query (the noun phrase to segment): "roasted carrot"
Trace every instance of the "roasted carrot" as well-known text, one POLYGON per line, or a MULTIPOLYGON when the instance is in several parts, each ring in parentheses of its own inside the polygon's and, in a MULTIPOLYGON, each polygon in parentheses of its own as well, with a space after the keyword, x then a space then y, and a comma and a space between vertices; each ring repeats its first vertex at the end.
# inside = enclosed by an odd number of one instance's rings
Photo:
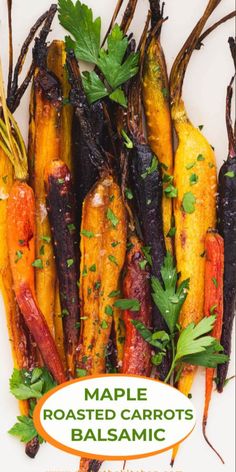
POLYGON ((61 308, 61 316, 63 317, 64 339, 65 351, 67 359, 68 369, 69 375, 73 377, 75 373, 75 362, 78 339, 79 305, 78 275, 79 271, 78 262, 78 241, 76 229, 75 214, 75 202, 71 174, 67 166, 63 161, 55 160, 46 167, 45 172, 45 181, 47 208, 50 222, 59 281, 59 285, 61 308))
MULTIPOLYGON (((205 267, 204 244, 206 233, 209 228, 214 228, 216 224, 216 198, 217 184, 215 155, 212 148, 198 128, 195 128, 188 118, 181 95, 185 72, 195 46, 208 18, 221 0, 210 0, 203 15, 200 19, 179 53, 173 65, 170 78, 171 108, 172 117, 178 140, 178 145, 175 156, 174 183, 178 193, 174 203, 174 213, 176 230, 175 241, 175 246, 177 269, 181 274, 180 282, 190 276, 190 291, 181 311, 179 323, 184 328, 191 322, 197 323, 203 317, 204 303, 204 275, 205 267)), ((194 366, 184 366, 178 385, 179 390, 187 396, 190 391, 196 370, 194 366)), ((179 447, 175 447, 171 463, 173 465, 179 447)))
POLYGON ((97 123, 96 128, 93 127, 92 114, 84 92, 78 64, 74 57, 73 53, 67 54, 67 64, 71 85, 70 100, 74 108, 73 131, 73 159, 75 163, 75 181, 77 205, 77 216, 78 224, 81 224, 82 210, 82 204, 86 196, 99 177, 99 170, 104 164, 104 156, 99 148, 103 125, 103 121, 99 104, 94 115, 94 119, 97 123))
MULTIPOLYGON (((129 89, 128 120, 127 124, 132 144, 129 161, 131 189, 134 197, 134 205, 141 229, 142 237, 144 244, 147 258, 151 266, 151 274, 160 278, 160 271, 163 263, 166 250, 163 229, 162 204, 162 172, 161 167, 157 159, 146 140, 143 129, 141 106, 141 84, 142 64, 145 48, 145 30, 141 40, 140 69, 140 76, 137 76, 133 79, 129 89)), ((153 325, 158 330, 168 330, 165 321, 154 303, 153 304, 153 325)), ((162 364, 158 367, 158 375, 161 380, 164 380, 170 368, 171 360, 166 356, 163 360, 162 364)))
POLYGON ((60 157, 60 122, 61 94, 60 85, 56 77, 48 72, 45 66, 43 65, 36 70, 32 88, 30 107, 29 146, 29 155, 30 181, 35 193, 36 209, 36 258, 42 261, 43 270, 36 272, 36 294, 38 302, 52 334, 54 335, 54 327, 53 322, 54 312, 56 281, 56 272, 50 228, 46 207, 46 199, 44 185, 44 173, 46 165, 52 161, 60 157))
MULTIPOLYGON (((204 307, 204 315, 209 316, 215 313, 216 319, 212 333, 213 337, 220 341, 222 329, 223 313, 223 284, 224 262, 224 242, 222 237, 216 232, 209 231, 206 236, 205 243, 205 256, 206 260, 205 269, 205 284, 204 307)), ((215 369, 211 368, 206 368, 205 393, 205 401, 202 426, 204 437, 209 445, 214 450, 224 464, 223 459, 210 443, 206 435, 206 428, 209 408, 213 386, 213 380, 215 369)))
POLYGON ((33 336, 39 348, 44 361, 49 370, 57 382, 60 383, 66 380, 63 367, 58 353, 56 347, 45 320, 40 310, 35 297, 34 282, 34 268, 31 264, 36 265, 35 254, 35 225, 34 221, 35 209, 34 197, 32 189, 24 182, 16 181, 11 190, 8 201, 7 214, 7 225, 8 243, 10 262, 12 272, 15 295, 26 324, 33 336))
POLYGON ((29 330, 38 346, 45 363, 57 382, 62 382, 66 380, 62 364, 53 339, 44 317, 39 308, 35 295, 34 266, 40 270, 41 264, 41 260, 35 259, 35 203, 33 190, 26 182, 28 175, 28 170, 27 155, 23 139, 17 124, 7 107, 6 102, 2 78, 2 71, 0 62, 0 91, 3 113, 3 120, 1 120, 1 127, 5 130, 1 137, 1 145, 5 150, 7 156, 14 166, 15 180, 10 192, 7 204, 7 237, 9 256, 13 282, 13 287, 18 304, 25 322, 29 330))
MULTIPOLYGON (((9 261, 7 239, 7 201, 13 182, 13 168, 11 163, 0 147, 0 149, 0 223, 0 238, 1 242, 0 255, 0 291, 3 297, 6 313, 7 324, 12 351, 13 360, 15 368, 20 369, 28 367, 28 360, 27 341, 21 321, 19 309, 17 305, 12 287, 13 284, 9 261)), ((28 415, 28 404, 24 400, 19 402, 21 413, 28 415)))
POLYGON ((113 177, 108 174, 104 174, 85 199, 83 206, 83 212, 81 230, 81 246, 80 287, 81 309, 81 327, 79 361, 81 366, 89 375, 105 372, 105 354, 110 335, 113 311, 113 304, 119 295, 118 291, 119 279, 124 262, 126 247, 126 216, 119 186, 115 182, 113 177))
MULTIPOLYGON (((13 283, 8 254, 7 233, 7 198, 1 198, 0 207, 0 230, 1 248, 3 252, 0 252, 0 289, 2 293, 6 310, 7 323, 12 350, 14 365, 18 370, 25 369, 31 369, 37 366, 37 361, 38 353, 35 342, 32 337, 25 324, 17 303, 13 289, 13 283)), ((20 86, 18 86, 18 77, 21 71, 29 46, 33 39, 39 27, 45 22, 43 27, 37 40, 39 46, 45 41, 50 29, 53 18, 56 12, 56 8, 53 4, 51 8, 38 19, 31 29, 29 34, 23 44, 13 71, 13 51, 12 28, 12 2, 8 2, 9 47, 8 95, 6 99, 10 110, 15 111, 29 83, 35 67, 34 60, 30 68, 20 86)), ((13 181, 13 169, 12 164, 8 158, 11 157, 10 149, 12 143, 7 142, 3 139, 0 144, 4 147, 4 154, 0 148, 1 157, 0 162, 0 178, 3 183, 2 196, 6 195, 8 198, 13 181)), ((39 447, 38 437, 26 444, 25 452, 28 456, 33 457, 37 454, 39 447)), ((21 415, 29 415, 29 401, 19 401, 21 415)), ((1 99, 3 107, 5 102, 2 75, 1 70, 1 99)), ((1 119, 1 131, 3 131, 6 125, 1 119)))
POLYGON ((61 115, 60 132, 61 136, 60 143, 60 155, 65 163, 69 168, 71 172, 73 172, 72 151, 72 129, 73 109, 69 101, 69 95, 71 87, 69 83, 68 76, 65 63, 66 63, 66 54, 65 45, 64 41, 54 40, 50 45, 47 52, 47 66, 50 72, 52 72, 56 76, 59 81, 61 89, 63 99, 62 104, 61 115))
POLYGON ((153 152, 158 158, 163 165, 166 174, 162 173, 167 182, 163 185, 163 196, 162 207, 164 232, 166 248, 172 252, 171 230, 172 224, 172 198, 169 198, 169 193, 164 191, 170 186, 172 181, 173 167, 173 151, 172 128, 169 98, 169 85, 165 58, 160 39, 161 29, 161 23, 163 20, 163 9, 161 9, 159 0, 150 0, 152 25, 151 31, 148 37, 144 62, 142 82, 142 90, 145 113, 147 125, 148 141, 153 152))
POLYGON ((126 336, 124 350, 124 357, 122 367, 122 373, 149 376, 151 371, 151 350, 150 346, 141 336, 135 326, 132 325, 131 320, 134 319, 140 321, 149 327, 151 319, 152 306, 149 280, 150 274, 145 268, 142 268, 140 264, 145 261, 142 251, 142 245, 136 237, 131 237, 130 242, 132 246, 126 257, 125 272, 125 276, 123 282, 123 294, 125 298, 138 300, 140 307, 139 311, 136 312, 128 310, 124 310, 124 319, 126 330, 126 336))
POLYGON ((55 302, 54 313, 54 320, 55 338, 55 342, 61 359, 63 363, 64 367, 66 367, 66 358, 65 354, 64 337, 63 324, 62 315, 62 311, 61 307, 60 298, 59 281, 57 281, 56 288, 55 302))
POLYGON ((116 357, 116 362, 114 367, 117 368, 118 372, 120 372, 122 367, 124 355, 124 349, 125 337, 126 333, 124 319, 123 311, 116 307, 114 307, 113 312, 113 323, 114 333, 113 338, 115 350, 116 357))
MULTIPOLYGON (((52 72, 56 76, 60 83, 63 99, 62 104, 60 124, 60 155, 65 163, 72 172, 73 163, 72 154, 72 131, 73 109, 69 102, 70 85, 68 80, 68 76, 65 65, 66 59, 65 41, 54 40, 50 45, 47 52, 47 66, 50 72, 52 72)), ((61 356, 61 358, 65 359, 64 343, 64 337, 61 314, 59 287, 58 281, 56 284, 54 313, 54 328, 55 340, 61 356)))
MULTIPOLYGON (((208 228, 214 228, 216 223, 216 163, 214 153, 212 148, 198 128, 194 127, 188 118, 181 96, 183 79, 185 71, 199 36, 209 16, 218 4, 220 0, 210 0, 204 14, 183 46, 174 63, 171 73, 171 86, 172 116, 178 139, 178 146, 175 156, 174 184, 179 192, 174 204, 174 211, 176 230, 175 244, 177 268, 181 275, 181 280, 190 277, 190 292, 180 314, 180 324, 185 328, 191 321, 196 323, 203 317, 204 293, 204 272, 205 268, 204 245, 205 236, 208 228)), ((193 380, 195 368, 189 368, 184 370, 179 383, 179 388, 183 393, 188 394, 193 380)))
MULTIPOLYGON (((229 145, 228 157, 220 169, 219 178, 218 220, 218 226, 219 232, 224 239, 225 247, 224 280, 224 305, 223 326, 221 339, 221 343, 224 349, 224 353, 229 356, 231 352, 231 343, 233 324, 235 313, 236 291, 235 281, 236 279, 236 136, 236 132, 233 128, 231 117, 231 113, 232 87, 235 77, 234 75, 227 90, 226 113, 226 117, 229 145)), ((227 375, 229 361, 221 366, 219 365, 217 369, 217 390, 222 393, 224 386, 227 375)), ((236 41, 231 37, 229 41, 236 68, 236 41)))

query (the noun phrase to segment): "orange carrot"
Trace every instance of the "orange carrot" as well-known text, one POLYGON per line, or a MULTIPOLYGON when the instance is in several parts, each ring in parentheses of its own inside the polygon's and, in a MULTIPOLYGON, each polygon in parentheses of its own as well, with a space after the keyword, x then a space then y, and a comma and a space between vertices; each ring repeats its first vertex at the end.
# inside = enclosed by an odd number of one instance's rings
POLYGON ((39 260, 35 260, 35 203, 33 191, 25 182, 16 181, 11 190, 8 201, 7 214, 7 232, 10 263, 12 272, 15 295, 25 322, 29 330, 38 346, 44 361, 50 372, 58 383, 66 381, 63 366, 54 341, 51 334, 44 317, 39 308, 35 295, 34 266, 40 271, 40 264, 39 260))
MULTIPOLYGON (((206 258, 205 271, 205 288, 204 309, 204 313, 207 317, 215 313, 216 319, 212 334, 218 341, 220 341, 222 329, 223 313, 223 283, 224 261, 224 242, 222 237, 217 233, 213 231, 208 231, 205 242, 205 253, 206 258)), ((205 402, 202 427, 205 440, 218 456, 223 463, 224 463, 223 459, 210 443, 206 435, 206 427, 207 423, 209 406, 213 387, 213 380, 215 369, 211 368, 206 368, 205 395, 205 402)))

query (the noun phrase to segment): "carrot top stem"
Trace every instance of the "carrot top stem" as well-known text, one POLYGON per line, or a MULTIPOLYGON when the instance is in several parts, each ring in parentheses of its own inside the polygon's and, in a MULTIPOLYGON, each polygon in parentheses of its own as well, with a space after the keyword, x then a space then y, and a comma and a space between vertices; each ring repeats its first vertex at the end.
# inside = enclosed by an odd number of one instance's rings
POLYGON ((134 133, 138 134, 142 136, 144 132, 143 128, 142 111, 142 100, 141 91, 142 77, 144 58, 146 46, 147 36, 150 19, 151 16, 149 11, 146 20, 145 25, 143 30, 138 48, 140 54, 139 67, 139 72, 133 79, 131 85, 129 89, 128 110, 128 125, 130 130, 132 134, 134 133))
POLYGON ((230 82, 227 88, 226 103, 226 124, 228 136, 229 145, 229 149, 228 152, 229 158, 232 158, 236 156, 236 128, 234 131, 234 129, 231 116, 231 105, 233 93, 233 84, 235 79, 236 71, 236 38, 230 37, 228 41, 229 43, 230 49, 234 63, 235 67, 235 73, 230 82))
POLYGON ((182 88, 186 70, 191 57, 194 50, 198 42, 201 33, 208 19, 212 13, 221 1, 222 0, 209 0, 209 1, 204 13, 191 33, 177 56, 171 71, 170 81, 172 104, 177 106, 180 101, 182 92, 182 88))
POLYGON ((10 160, 13 166, 15 171, 15 175, 16 179, 23 180, 27 180, 28 176, 28 169, 27 154, 25 145, 20 131, 16 121, 7 107, 4 86, 1 59, 0 60, 0 97, 2 109, 3 118, 0 118, 0 146, 3 150, 10 160))
POLYGON ((128 30, 134 15, 135 10, 137 5, 138 0, 129 0, 125 11, 123 17, 122 21, 120 26, 122 31, 126 34, 128 30))
POLYGON ((202 43, 205 38, 213 31, 219 26, 224 23, 228 20, 234 18, 236 15, 236 11, 233 11, 231 12, 216 22, 210 27, 200 36, 196 45, 195 48, 199 50, 203 44, 202 43))

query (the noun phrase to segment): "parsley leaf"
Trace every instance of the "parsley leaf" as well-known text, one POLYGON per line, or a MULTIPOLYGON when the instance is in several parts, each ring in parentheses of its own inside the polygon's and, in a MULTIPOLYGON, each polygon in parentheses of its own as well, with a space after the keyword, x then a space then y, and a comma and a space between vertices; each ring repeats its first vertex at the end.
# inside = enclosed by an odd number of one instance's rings
POLYGON ((88 370, 84 369, 77 368, 76 371, 76 376, 79 377, 85 377, 87 375, 87 371, 88 370))
POLYGON ((224 354, 220 353, 223 351, 223 347, 216 341, 209 345, 211 346, 206 347, 204 351, 194 354, 188 356, 184 356, 181 361, 187 363, 200 366, 211 368, 216 368, 218 364, 221 364, 227 362, 228 358, 228 356, 224 354))
POLYGON ((23 254, 23 252, 19 250, 17 250, 16 253, 15 263, 16 263, 22 258, 23 254))
MULTIPOLYGON (((20 441, 26 443, 30 441, 36 436, 38 436, 38 434, 35 428, 34 424, 33 419, 27 416, 23 415, 24 416, 17 416, 17 418, 18 422, 14 424, 14 426, 7 432, 10 434, 14 436, 20 437, 20 441)), ((41 439, 40 442, 44 441, 39 437, 41 439)))
POLYGON ((35 259, 35 260, 32 264, 32 266, 36 268, 43 269, 43 263, 41 259, 35 259))
POLYGON ((78 0, 77 0, 75 6, 71 0, 59 0, 58 2, 59 20, 61 25, 75 37, 75 53, 77 58, 95 64, 97 63, 100 47, 101 25, 101 18, 98 18, 93 21, 93 15, 92 11, 88 6, 83 4, 78 0))
POLYGON ((14 369, 12 375, 10 379, 10 390, 13 395, 19 400, 26 400, 32 398, 41 398, 42 394, 41 395, 41 390, 43 386, 43 382, 40 382, 40 386, 38 382, 37 381, 36 385, 27 385, 25 382, 25 375, 24 371, 20 371, 16 369, 14 369))
POLYGON ((133 149, 134 145, 132 141, 123 128, 121 131, 121 134, 124 140, 124 144, 127 149, 133 149))
POLYGON ((139 311, 140 309, 140 304, 138 300, 136 299, 119 299, 114 302, 114 306, 121 309, 122 310, 139 311))
POLYGON ((149 175, 156 171, 158 167, 158 161, 155 155, 153 155, 151 163, 149 167, 147 167, 145 172, 141 174, 141 177, 144 179, 149 175))
POLYGON ((148 329, 141 321, 137 320, 131 320, 131 322, 136 328, 139 332, 143 339, 151 345, 160 349, 163 349, 169 342, 170 338, 168 334, 164 331, 159 331, 153 332, 148 329))
POLYGON ((95 236, 93 232, 91 231, 87 231, 89 230, 82 229, 81 231, 81 235, 82 235, 90 239, 94 237, 95 236))
POLYGON ((178 195, 178 191, 176 187, 175 187, 171 184, 172 185, 168 185, 164 190, 164 192, 167 198, 176 198, 178 195))
POLYGON ((74 39, 67 36, 65 39, 67 50, 73 49, 77 58, 96 65, 102 73, 104 78, 104 84, 95 71, 89 72, 84 72, 82 78, 83 84, 88 100, 90 104, 109 95, 110 99, 127 108, 127 101, 121 85, 137 74, 139 65, 139 52, 132 52, 126 57, 129 40, 118 25, 116 24, 108 36, 107 43, 107 49, 100 49, 101 29, 101 18, 93 19, 93 15, 92 11, 88 6, 83 4, 78 0, 73 4, 72 0, 59 0, 59 20, 61 24, 66 30, 70 32, 74 39))
POLYGON ((194 185, 198 182, 199 178, 197 174, 195 173, 193 173, 189 178, 190 185, 194 185))
POLYGON ((185 329, 181 331, 178 341, 177 346, 177 350, 175 358, 176 361, 186 356, 198 353, 204 351, 206 347, 210 346, 215 339, 210 336, 203 336, 210 332, 213 328, 216 316, 210 316, 203 318, 196 326, 194 323, 190 323, 185 329))
POLYGON ((190 213, 194 213, 195 209, 196 198, 192 192, 186 192, 183 197, 182 206, 183 206, 183 210, 187 213, 192 214, 190 213))
POLYGON ((94 71, 88 72, 89 71, 84 71, 82 75, 82 81, 85 93, 90 104, 109 95, 109 93, 107 89, 96 73, 94 71))
POLYGON ((26 400, 32 398, 41 398, 42 395, 50 390, 56 386, 55 382, 46 368, 36 368, 32 371, 28 371, 24 369, 20 370, 14 369, 11 377, 9 382, 10 384, 10 390, 13 395, 19 400, 26 400))
POLYGON ((172 255, 168 251, 161 269, 162 278, 164 283, 164 288, 156 277, 152 277, 151 282, 153 292, 152 295, 154 301, 156 305, 160 311, 168 326, 171 333, 173 333, 175 330, 181 308, 186 298, 189 287, 189 283, 190 279, 184 280, 177 288, 177 281, 178 277, 176 268, 174 266, 174 261, 172 255))
POLYGON ((201 154, 200 153, 197 157, 197 161, 204 161, 205 159, 205 157, 201 154))
POLYGON ((102 72, 110 86, 115 89, 124 83, 137 74, 138 70, 139 57, 139 53, 132 52, 122 64, 123 57, 121 53, 121 49, 125 52, 128 46, 128 42, 127 38, 121 39, 121 34, 123 38, 123 34, 119 26, 115 25, 113 29, 108 38, 108 51, 100 50, 100 56, 98 62, 98 66, 102 72), (124 49, 124 41, 125 39, 126 48, 124 49))
POLYGON ((116 257, 112 255, 108 255, 108 258, 110 261, 111 262, 115 265, 118 266, 118 263, 116 257))
POLYGON ((127 100, 125 96, 124 92, 120 87, 116 89, 111 93, 109 94, 109 98, 115 102, 121 105, 126 108, 127 106, 127 100))
POLYGON ((229 171, 224 174, 225 176, 230 178, 234 178, 236 175, 234 171, 229 171))
POLYGON ((119 220, 114 213, 110 208, 108 208, 107 213, 106 215, 108 220, 111 222, 113 227, 116 228, 119 222, 119 220))

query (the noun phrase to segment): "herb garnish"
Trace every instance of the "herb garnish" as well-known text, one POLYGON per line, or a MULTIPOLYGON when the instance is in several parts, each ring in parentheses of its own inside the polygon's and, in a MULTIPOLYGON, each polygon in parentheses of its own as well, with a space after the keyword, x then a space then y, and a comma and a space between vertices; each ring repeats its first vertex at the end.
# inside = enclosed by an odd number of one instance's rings
POLYGON ((164 190, 165 196, 168 198, 176 198, 178 196, 178 192, 177 188, 172 185, 168 185, 164 190))
POLYGON ((153 155, 151 163, 149 167, 147 167, 145 172, 141 174, 141 177, 144 179, 149 175, 156 171, 158 167, 158 161, 155 155, 153 155))
POLYGON ((16 263, 22 258, 23 254, 23 252, 19 250, 16 251, 16 256, 15 263, 16 263))
POLYGON ((138 300, 136 299, 119 299, 114 302, 114 306, 121 309, 122 310, 139 311, 140 309, 140 304, 138 300))
POLYGON ((110 208, 108 208, 107 213, 106 215, 108 220, 111 222, 113 227, 116 228, 117 224, 118 226, 119 220, 114 213, 110 208))
POLYGON ((123 128, 121 131, 121 134, 124 140, 124 144, 127 149, 133 149, 134 145, 132 141, 127 134, 123 128))
POLYGON ((74 264, 74 260, 72 259, 67 259, 67 268, 69 268, 74 264))
POLYGON ((97 66, 104 78, 104 83, 99 77, 95 71, 89 72, 84 72, 82 78, 84 88, 89 102, 92 103, 104 97, 109 96, 111 100, 116 102, 123 106, 127 106, 127 102, 121 86, 138 72, 139 53, 132 52, 127 56, 126 54, 129 41, 117 24, 114 26, 107 39, 107 50, 100 48, 101 36, 101 18, 93 19, 93 15, 92 11, 88 6, 83 4, 78 0, 75 5, 71 0, 59 0, 59 21, 64 28, 71 33, 74 39, 67 36, 65 39, 67 50, 73 49, 77 58, 97 66))
POLYGON ((224 174, 225 176, 230 178, 234 178, 236 175, 234 171, 229 171, 224 174))
POLYGON ((215 338, 206 334, 212 331, 216 317, 210 316, 202 319, 197 325, 191 323, 184 329, 179 328, 177 323, 179 314, 182 306, 186 298, 189 287, 189 279, 185 280, 177 286, 178 277, 176 268, 174 266, 172 255, 168 252, 161 270, 164 287, 157 278, 152 277, 153 298, 155 303, 163 316, 170 331, 170 334, 163 332, 152 332, 148 329, 140 322, 136 320, 131 320, 146 341, 159 350, 152 360, 154 364, 158 365, 160 363, 171 343, 173 361, 165 382, 167 382, 176 368, 178 369, 177 376, 178 378, 182 371, 182 364, 186 363, 214 368, 219 364, 224 363, 228 360, 228 356, 222 354, 223 348, 215 338), (175 345, 175 336, 180 330, 177 345, 175 345))
POLYGON ((82 229, 81 231, 81 235, 82 235, 90 239, 94 237, 95 236, 93 232, 91 231, 87 231, 89 230, 82 229))
POLYGON ((10 381, 10 392, 19 400, 30 400, 30 409, 29 416, 23 415, 17 417, 18 422, 8 431, 11 435, 19 437, 21 441, 27 443, 35 437, 38 437, 39 443, 43 443, 43 439, 38 434, 35 428, 32 417, 34 408, 36 404, 35 399, 40 399, 43 395, 56 386, 56 384, 51 375, 46 368, 36 368, 31 371, 28 371, 24 369, 20 370, 14 369, 10 381))
POLYGON ((199 178, 197 174, 195 173, 193 173, 189 178, 190 185, 194 185, 198 182, 199 178))
POLYGON ((182 205, 185 212, 190 214, 194 212, 195 210, 195 208, 196 198, 192 192, 186 192, 183 197, 182 205))
POLYGON ((32 264, 32 266, 36 268, 43 269, 43 264, 42 260, 38 258, 38 259, 35 260, 32 264))

